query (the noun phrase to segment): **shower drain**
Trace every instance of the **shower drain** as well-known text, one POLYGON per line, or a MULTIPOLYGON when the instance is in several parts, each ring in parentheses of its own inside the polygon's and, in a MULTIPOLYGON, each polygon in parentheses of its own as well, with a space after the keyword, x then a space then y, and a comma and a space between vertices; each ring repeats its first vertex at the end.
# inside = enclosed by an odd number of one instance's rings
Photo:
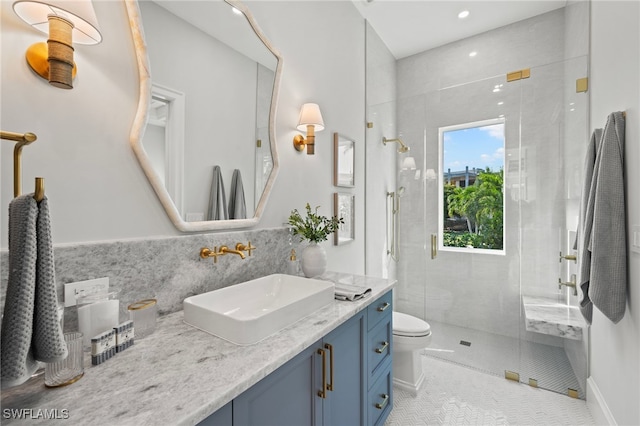
POLYGON ((466 341, 462 340, 460 342, 461 346, 462 345, 470 347, 471 346, 471 342, 466 341))

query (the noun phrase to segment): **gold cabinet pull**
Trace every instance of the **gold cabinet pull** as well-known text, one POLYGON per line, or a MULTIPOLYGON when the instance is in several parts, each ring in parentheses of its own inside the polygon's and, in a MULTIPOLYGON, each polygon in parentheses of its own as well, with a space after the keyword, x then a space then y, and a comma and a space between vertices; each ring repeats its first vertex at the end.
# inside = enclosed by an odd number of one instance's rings
POLYGON ((386 341, 385 340, 380 348, 376 348, 375 351, 376 353, 381 354, 386 350, 387 350, 389 346, 389 342, 386 341))
POLYGON ((384 409, 384 408, 387 404, 389 400, 389 395, 387 394, 382 394, 380 395, 383 399, 381 403, 376 403, 374 407, 380 410, 384 409))
POLYGON ((329 352, 329 361, 330 377, 329 382, 326 386, 326 390, 333 391, 334 373, 334 366, 333 368, 334 363, 333 348, 331 344, 325 344, 325 350, 326 348, 329 352))
POLYGON ((435 259, 437 256, 437 234, 432 234, 431 237, 431 259, 435 259))
POLYGON ((317 352, 320 355, 322 355, 322 390, 317 391, 318 396, 324 399, 326 398, 326 391, 325 391, 327 387, 326 378, 326 351, 322 349, 318 349, 317 352))
POLYGON ((391 304, 387 302, 383 303, 385 304, 380 305, 377 309, 378 312, 383 312, 391 306, 391 304))

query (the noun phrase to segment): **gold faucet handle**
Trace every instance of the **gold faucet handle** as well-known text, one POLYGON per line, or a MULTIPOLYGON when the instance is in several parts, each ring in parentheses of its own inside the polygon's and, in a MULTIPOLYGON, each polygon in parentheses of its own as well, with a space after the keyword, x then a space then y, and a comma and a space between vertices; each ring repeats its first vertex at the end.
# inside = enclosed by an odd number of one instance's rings
POLYGON ((560 251, 559 258, 559 262, 562 262, 563 259, 568 260, 573 260, 576 264, 577 262, 577 256, 575 255, 564 255, 563 256, 562 251, 560 251))
POLYGON ((210 258, 208 257, 213 257, 214 261, 214 263, 217 263, 217 257, 224 254, 221 250, 219 253, 216 246, 213 250, 212 250, 206 247, 203 247, 200 252, 200 257, 203 259, 210 258))
POLYGON ((248 256, 250 256, 252 255, 252 251, 256 249, 256 247, 252 246, 250 241, 249 240, 248 245, 245 245, 241 243, 237 243, 236 246, 236 250, 240 251, 244 251, 247 252, 248 256))

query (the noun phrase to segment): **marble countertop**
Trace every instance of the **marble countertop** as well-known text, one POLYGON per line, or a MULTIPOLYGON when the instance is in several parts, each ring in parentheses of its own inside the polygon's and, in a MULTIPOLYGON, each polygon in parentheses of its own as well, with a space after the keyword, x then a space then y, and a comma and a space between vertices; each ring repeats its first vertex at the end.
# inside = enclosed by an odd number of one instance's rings
POLYGON ((327 273, 324 278, 370 287, 373 291, 369 297, 355 302, 337 300, 268 338, 251 346, 238 346, 185 324, 182 311, 159 318, 156 331, 100 365, 94 366, 85 357, 85 375, 77 382, 65 387, 51 389, 45 388, 43 375, 33 378, 22 385, 2 392, 2 424, 44 424, 52 422, 45 417, 35 418, 45 410, 53 410, 67 424, 152 425, 161 424, 194 425, 223 406, 335 328, 365 308, 395 285, 395 281, 347 274, 327 273), (29 420, 16 420, 9 414, 11 409, 20 410, 29 420))

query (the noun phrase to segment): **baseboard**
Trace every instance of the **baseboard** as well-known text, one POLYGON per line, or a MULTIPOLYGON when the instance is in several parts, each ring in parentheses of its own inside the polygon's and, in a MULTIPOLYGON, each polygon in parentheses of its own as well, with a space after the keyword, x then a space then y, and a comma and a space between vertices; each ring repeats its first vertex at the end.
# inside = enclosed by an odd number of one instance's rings
POLYGON ((587 405, 595 422, 596 425, 603 425, 618 426, 606 402, 593 378, 591 376, 587 378, 587 390, 586 399, 587 405))

